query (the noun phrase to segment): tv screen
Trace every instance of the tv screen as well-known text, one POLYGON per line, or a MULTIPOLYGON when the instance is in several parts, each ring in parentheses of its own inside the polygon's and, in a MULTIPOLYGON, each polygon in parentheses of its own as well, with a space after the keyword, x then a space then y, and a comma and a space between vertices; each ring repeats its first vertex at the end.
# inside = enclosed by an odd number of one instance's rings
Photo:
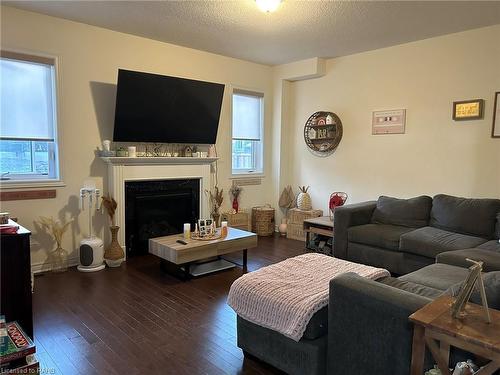
POLYGON ((119 69, 118 77, 113 140, 119 142, 146 142, 169 143, 215 144, 224 90, 224 85, 220 84, 119 69))

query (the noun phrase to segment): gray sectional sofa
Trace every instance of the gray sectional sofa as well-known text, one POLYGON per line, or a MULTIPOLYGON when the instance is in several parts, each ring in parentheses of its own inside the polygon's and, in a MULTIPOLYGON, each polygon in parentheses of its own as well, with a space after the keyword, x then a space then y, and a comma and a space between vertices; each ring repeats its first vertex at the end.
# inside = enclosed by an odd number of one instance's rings
MULTIPOLYGON (((313 315, 301 340, 296 342, 276 332, 237 317, 237 340, 244 353, 258 358, 290 374, 409 375, 413 327, 407 317, 442 294, 456 292, 468 273, 467 257, 483 261, 488 301, 491 308, 500 309, 500 203, 499 199, 467 199, 438 194, 433 198, 425 196, 404 200, 380 196, 378 201, 344 206, 336 209, 334 223, 334 256, 352 261, 385 268, 401 276, 370 280, 351 273, 343 274, 330 281, 329 305, 313 315)), ((469 359, 471 355, 453 350, 452 361, 469 359)), ((433 360, 427 355, 426 368, 432 367, 433 360)), ((475 292, 472 302, 480 303, 480 296, 475 292)))
MULTIPOLYGON (((466 277, 469 271, 465 268, 444 264, 433 264, 398 278, 386 277, 375 281, 361 277, 353 273, 343 274, 331 280, 330 287, 329 305, 313 315, 301 340, 296 342, 272 330, 257 325, 237 316, 237 343, 246 355, 251 355, 289 374, 312 375, 328 374, 365 375, 408 375, 410 371, 413 326, 408 320, 409 315, 448 291, 457 291, 460 284, 466 277)), ((488 301, 491 308, 500 309, 500 271, 487 273, 484 276, 488 301)), ((456 351, 452 353, 452 362, 467 359, 471 356, 456 351)), ((427 354, 426 369, 431 368, 433 363, 431 357, 427 354)), ((475 292, 471 298, 473 302, 480 303, 479 293, 475 292)))
POLYGON ((500 245, 498 241, 500 234, 500 199, 469 199, 440 194, 433 198, 424 196, 408 199, 400 199, 382 196, 376 201, 343 206, 336 209, 334 217, 334 255, 339 258, 385 268, 396 274, 402 275, 414 271, 437 261, 467 267, 466 257, 484 261, 484 271, 500 270, 500 245))

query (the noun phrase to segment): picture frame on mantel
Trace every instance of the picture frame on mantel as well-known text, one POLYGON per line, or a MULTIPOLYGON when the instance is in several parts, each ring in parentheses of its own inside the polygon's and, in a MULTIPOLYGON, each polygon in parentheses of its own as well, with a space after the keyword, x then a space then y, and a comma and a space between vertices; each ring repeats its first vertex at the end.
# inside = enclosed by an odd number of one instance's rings
POLYGON ((492 128, 492 138, 500 138, 500 91, 496 92, 495 91, 495 96, 493 113, 492 128))
POLYGON ((470 99, 472 100, 457 101, 453 102, 453 112, 452 117, 454 121, 458 121, 475 120, 482 119, 484 115, 484 99, 470 99))

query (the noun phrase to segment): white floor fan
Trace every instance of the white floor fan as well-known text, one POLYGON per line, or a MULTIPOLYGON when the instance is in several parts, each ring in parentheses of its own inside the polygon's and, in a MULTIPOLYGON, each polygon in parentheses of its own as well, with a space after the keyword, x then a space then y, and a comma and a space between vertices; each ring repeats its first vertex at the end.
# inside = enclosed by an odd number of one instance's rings
POLYGON ((80 209, 83 213, 85 209, 85 201, 88 201, 88 226, 88 237, 81 240, 80 244, 79 253, 80 265, 76 268, 82 272, 94 272, 99 271, 105 268, 103 261, 104 251, 103 240, 93 235, 92 218, 96 211, 100 210, 100 190, 95 187, 95 182, 87 179, 84 183, 84 187, 80 189, 80 209))

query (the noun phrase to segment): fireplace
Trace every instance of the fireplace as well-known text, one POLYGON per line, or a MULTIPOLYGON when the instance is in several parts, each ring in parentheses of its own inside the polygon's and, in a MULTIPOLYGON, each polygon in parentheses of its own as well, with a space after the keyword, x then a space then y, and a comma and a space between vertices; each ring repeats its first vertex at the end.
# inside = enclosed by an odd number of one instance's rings
POLYGON ((149 238, 164 236, 183 232, 183 223, 191 223, 193 228, 195 222, 200 216, 200 178, 187 179, 152 180, 130 181, 125 182, 125 241, 127 257, 148 253, 148 242, 149 238))

